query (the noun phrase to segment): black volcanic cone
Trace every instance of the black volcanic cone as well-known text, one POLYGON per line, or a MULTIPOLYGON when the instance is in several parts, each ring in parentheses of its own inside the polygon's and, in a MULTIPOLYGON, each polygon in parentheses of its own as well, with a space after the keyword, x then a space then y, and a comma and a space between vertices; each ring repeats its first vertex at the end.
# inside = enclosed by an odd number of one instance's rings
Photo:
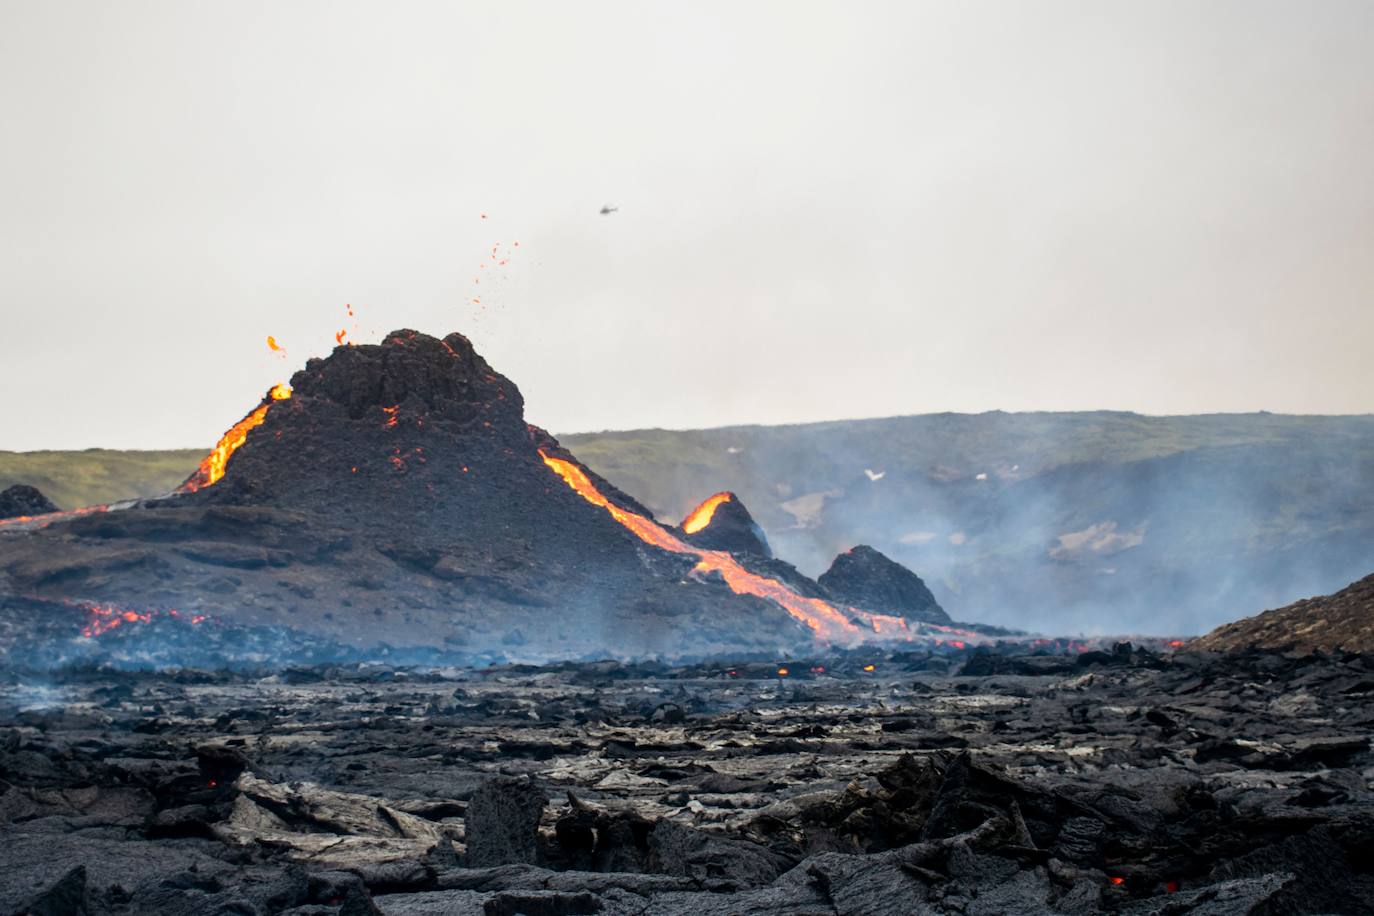
POLYGON ((683 530, 682 537, 691 544, 702 548, 769 558, 773 556, 763 531, 733 491, 711 497, 712 501, 722 496, 728 497, 716 504, 705 527, 691 533, 683 530))
POLYGON ((58 507, 36 488, 28 485, 16 484, 0 493, 0 519, 42 515, 59 511, 58 507))
MULTIPOLYGON (((290 399, 271 401, 260 425, 250 429, 217 483, 131 509, 92 515, 7 540, 0 569, 0 593, 194 611, 240 624, 287 627, 361 646, 412 646, 527 659, 659 654, 680 656, 728 650, 767 651, 809 643, 808 632, 771 601, 734 595, 721 580, 689 575, 696 558, 651 547, 573 490, 544 461, 539 451, 572 460, 547 433, 525 424, 519 389, 487 364, 460 334, 441 339, 399 330, 379 344, 341 347, 294 374, 290 399)), ((648 511, 592 475, 602 493, 621 507, 648 517, 648 511)))
POLYGON ((920 577, 870 546, 860 545, 837 556, 829 569, 816 580, 832 600, 880 613, 903 617, 908 620, 947 625, 952 622, 920 577))

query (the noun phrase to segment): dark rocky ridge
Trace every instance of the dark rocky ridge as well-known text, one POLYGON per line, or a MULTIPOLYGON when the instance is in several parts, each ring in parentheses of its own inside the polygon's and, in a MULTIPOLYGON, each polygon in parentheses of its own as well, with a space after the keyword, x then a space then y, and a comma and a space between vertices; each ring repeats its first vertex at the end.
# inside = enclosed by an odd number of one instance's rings
POLYGON ((833 600, 916 621, 948 625, 952 621, 919 576, 867 545, 858 545, 836 557, 829 569, 816 580, 833 600))
POLYGON ((0 520, 25 516, 34 516, 59 511, 57 506, 50 501, 36 487, 20 484, 16 484, 0 492, 0 520))
POLYGON ((1311 598, 1223 625, 1193 642, 1197 649, 1231 651, 1255 648, 1331 652, 1374 652, 1374 573, 1333 594, 1311 598))
MULTIPOLYGON (((313 359, 291 379, 292 397, 274 402, 212 486, 127 508, 58 522, 38 531, 6 531, 0 562, 0 596, 198 613, 257 633, 281 630, 356 646, 450 650, 457 658, 541 660, 586 657, 698 656, 721 652, 793 652, 811 645, 811 632, 770 601, 734 594, 721 578, 691 575, 695 558, 650 547, 566 485, 545 463, 540 452, 577 463, 549 434, 524 422, 521 393, 456 334, 441 339, 399 330, 377 345, 339 347, 328 359, 313 359)), ((589 471, 601 493, 624 509, 652 517, 647 509, 589 471)), ((805 594, 820 588, 780 562, 805 594)))

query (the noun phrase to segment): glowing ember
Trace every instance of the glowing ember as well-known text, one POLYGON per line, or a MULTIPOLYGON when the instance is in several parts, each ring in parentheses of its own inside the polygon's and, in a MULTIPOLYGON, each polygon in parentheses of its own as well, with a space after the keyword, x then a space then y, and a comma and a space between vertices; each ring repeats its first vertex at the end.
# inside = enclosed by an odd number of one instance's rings
POLYGON ((693 555, 700 559, 693 571, 700 573, 719 572, 734 593, 763 598, 781 606, 795 618, 810 627, 818 637, 831 642, 856 642, 860 637, 860 630, 847 616, 834 606, 820 599, 802 596, 781 582, 751 573, 727 552, 698 549, 687 544, 650 519, 614 505, 595 486, 580 467, 572 462, 550 456, 541 449, 539 453, 544 462, 575 491, 590 503, 603 508, 618 522, 645 542, 670 552, 693 555))
POLYGON ((685 518, 680 527, 686 534, 694 534, 707 527, 711 522, 717 507, 722 504, 731 501, 733 497, 730 492, 719 492, 710 497, 702 503, 685 518))
POLYGON ((194 492, 217 483, 223 476, 228 462, 233 453, 243 444, 251 430, 262 424, 272 403, 290 398, 292 393, 290 387, 280 382, 272 388, 257 407, 224 434, 214 448, 200 464, 197 470, 177 491, 185 493, 194 492))
POLYGON ((273 352, 279 352, 283 349, 272 335, 267 335, 266 340, 267 345, 273 352))
POLYGON ((83 637, 94 638, 126 624, 135 623, 148 623, 160 616, 186 620, 193 625, 198 625, 207 620, 207 615, 201 614, 184 615, 175 609, 161 611, 153 609, 147 610, 137 610, 109 605, 82 605, 89 615, 88 621, 81 631, 83 637))
POLYGON ((777 670, 777 674, 781 677, 785 677, 789 675, 789 669, 785 667, 779 667, 777 670))

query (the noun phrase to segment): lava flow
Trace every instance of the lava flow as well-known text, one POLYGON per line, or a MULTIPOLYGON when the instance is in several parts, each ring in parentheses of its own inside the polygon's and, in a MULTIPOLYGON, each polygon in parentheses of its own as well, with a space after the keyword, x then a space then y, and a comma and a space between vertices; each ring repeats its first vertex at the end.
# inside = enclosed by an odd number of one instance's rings
POLYGON ((177 489, 177 493, 191 493, 212 485, 219 481, 223 476, 230 457, 246 440, 249 431, 262 424, 272 403, 290 398, 293 392, 285 383, 279 383, 270 390, 259 406, 228 430, 208 455, 203 459, 195 473, 177 489))
POLYGON ((734 498, 731 492, 723 491, 713 495, 703 502, 684 519, 680 527, 686 534, 694 534, 709 526, 716 510, 719 505, 729 502, 734 498))
POLYGON ((41 528, 53 522, 95 513, 109 511, 109 505, 101 504, 76 509, 31 516, 18 516, 0 520, 0 528, 8 525, 21 526, 27 526, 31 524, 32 528, 41 528))
POLYGON ((734 593, 764 598, 782 607, 813 630, 818 637, 833 643, 855 642, 863 637, 860 628, 837 608, 824 600, 802 596, 781 582, 749 572, 729 552, 699 549, 686 544, 649 518, 623 509, 608 500, 591 481, 583 470, 573 462, 549 456, 542 448, 539 453, 544 462, 576 492, 592 504, 606 509, 616 521, 647 543, 669 552, 694 555, 699 559, 695 572, 719 572, 734 593))

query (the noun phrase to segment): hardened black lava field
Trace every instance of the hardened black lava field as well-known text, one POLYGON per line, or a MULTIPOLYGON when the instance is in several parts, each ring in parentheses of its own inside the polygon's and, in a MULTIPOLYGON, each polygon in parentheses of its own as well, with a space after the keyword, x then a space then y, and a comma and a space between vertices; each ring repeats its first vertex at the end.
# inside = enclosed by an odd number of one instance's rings
POLYGON ((92 669, 4 674, 0 708, 0 912, 116 914, 648 914, 1369 913, 1374 895, 1374 757, 1370 750, 1374 655, 1162 654, 1126 647, 1071 656, 834 654, 825 658, 686 666, 606 662, 527 667, 401 669, 376 665, 295 667, 273 673, 131 672, 92 669))

